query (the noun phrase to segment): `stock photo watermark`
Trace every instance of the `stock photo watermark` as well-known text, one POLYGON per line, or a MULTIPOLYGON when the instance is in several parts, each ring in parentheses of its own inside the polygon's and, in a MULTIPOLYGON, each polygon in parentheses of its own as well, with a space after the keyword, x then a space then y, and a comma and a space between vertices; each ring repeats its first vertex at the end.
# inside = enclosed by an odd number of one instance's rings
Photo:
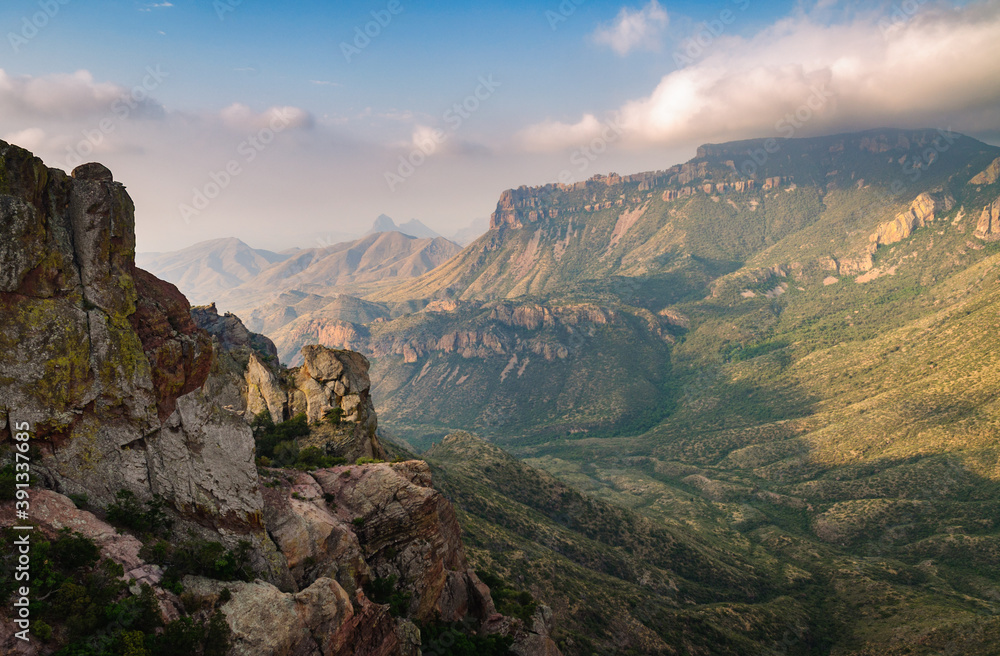
POLYGON ((267 125, 249 136, 236 147, 238 158, 231 159, 221 168, 208 172, 208 181, 199 187, 193 188, 191 202, 179 204, 179 212, 185 224, 189 224, 212 204, 231 183, 245 171, 245 166, 255 161, 259 155, 273 143, 277 136, 291 125, 292 118, 289 114, 291 110, 277 110, 267 125))
POLYGON ((404 8, 399 0, 390 0, 384 9, 371 11, 372 20, 363 25, 355 27, 353 41, 340 43, 340 48, 347 62, 351 63, 353 58, 359 55, 377 38, 382 34, 383 30, 389 26, 394 18, 403 12, 404 8))
MULTIPOLYGON (((600 134, 596 136, 587 144, 575 150, 570 156, 569 161, 571 166, 575 168, 578 174, 584 174, 589 167, 607 151, 610 145, 621 139, 624 133, 624 129, 616 119, 603 124, 600 134)), ((562 184, 571 184, 575 179, 573 171, 567 168, 562 170, 557 177, 558 182, 562 184)))
MULTIPOLYGON (((732 10, 727 8, 721 11, 716 19, 701 23, 695 34, 682 42, 680 46, 673 54, 673 62, 679 68, 695 63, 723 36, 729 26, 736 22, 738 15, 732 10)), ((745 12, 751 4, 750 0, 731 0, 741 12, 745 12)))
POLYGON ((565 22, 576 13, 578 7, 585 3, 587 0, 563 0, 555 10, 546 10, 545 17, 549 24, 552 31, 556 31, 561 23, 565 22))
POLYGON ((22 24, 19 32, 8 32, 8 39, 13 50, 16 54, 33 39, 60 13, 62 7, 69 4, 71 0, 39 0, 36 4, 40 11, 22 17, 22 24))
POLYGON ((146 67, 146 73, 141 82, 113 102, 107 109, 114 116, 106 116, 100 120, 94 128, 82 130, 82 139, 75 144, 67 146, 65 159, 61 166, 65 170, 71 170, 88 160, 93 153, 118 129, 119 122, 127 120, 145 102, 150 99, 152 92, 157 89, 170 74, 162 70, 160 65, 146 67))
POLYGON ((396 171, 386 170, 383 175, 390 191, 395 192, 399 185, 407 181, 436 152, 457 133, 468 119, 480 109, 483 103, 492 97, 501 84, 495 80, 493 74, 478 78, 479 83, 472 94, 455 103, 441 115, 447 129, 434 128, 426 130, 414 139, 413 149, 406 155, 399 155, 396 171))
POLYGON ((220 21, 225 21, 226 15, 233 12, 242 4, 243 0, 214 0, 213 7, 220 21))
POLYGON ((21 584, 14 592, 11 615, 13 622, 20 631, 14 634, 17 639, 27 642, 31 623, 31 600, 30 596, 31 566, 31 536, 35 528, 29 523, 31 495, 30 489, 31 469, 30 451, 31 425, 27 422, 11 423, 13 431, 15 464, 15 509, 18 525, 12 527, 17 536, 10 547, 16 555, 14 570, 14 580, 21 584))
POLYGON ((899 4, 894 3, 891 7, 888 16, 882 17, 878 22, 878 26, 884 38, 887 37, 892 30, 906 24, 915 16, 919 13, 920 8, 928 2, 928 0, 906 0, 899 4))
MULTIPOLYGON (((808 123, 818 114, 824 110, 830 101, 836 95, 824 85, 815 85, 811 87, 811 93, 806 100, 793 111, 786 114, 775 123, 775 130, 783 139, 791 139, 808 123)), ((749 158, 741 164, 740 170, 747 178, 754 178, 758 172, 770 159, 774 155, 781 151, 783 145, 775 138, 771 138, 764 141, 761 148, 753 149, 747 151, 749 158)))

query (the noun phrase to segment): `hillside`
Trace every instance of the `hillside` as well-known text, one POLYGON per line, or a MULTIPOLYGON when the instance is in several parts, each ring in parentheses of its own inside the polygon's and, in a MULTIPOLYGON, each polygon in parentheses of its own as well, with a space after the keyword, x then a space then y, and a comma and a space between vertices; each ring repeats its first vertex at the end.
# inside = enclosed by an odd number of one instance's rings
POLYGON ((238 239, 228 238, 202 242, 181 250, 167 253, 136 253, 137 265, 174 284, 195 303, 209 303, 222 293, 249 281, 273 264, 283 261, 288 256, 261 249, 254 249, 238 239))
MULTIPOLYGON (((703 147, 695 160, 663 172, 597 178, 582 184, 505 191, 493 216, 493 229, 454 258, 423 276, 377 290, 364 298, 382 309, 374 321, 356 321, 341 315, 311 322, 301 333, 360 349, 374 358, 373 377, 380 409, 402 437, 422 446, 454 429, 466 428, 490 435, 534 435, 541 440, 566 434, 646 431, 671 412, 683 396, 689 373, 676 365, 675 344, 685 344, 697 335, 704 316, 748 295, 761 295, 780 313, 786 305, 829 294, 832 280, 857 280, 888 295, 900 293, 904 270, 924 266, 913 259, 888 262, 892 239, 907 241, 934 218, 940 251, 967 250, 966 265, 986 253, 964 245, 973 235, 961 233, 994 198, 988 188, 966 184, 1000 154, 1000 150, 965 137, 928 131, 887 131, 781 142, 754 180, 738 179, 743 156, 776 145, 761 141, 703 147), (951 225, 961 211, 965 222, 951 225)), ((752 323, 768 326, 770 311, 758 305, 752 323)), ((729 352, 705 352, 706 362, 714 362, 729 352)))
MULTIPOLYGON (((553 634, 564 654, 584 656, 595 653, 740 655, 827 654, 863 656, 956 653, 985 656, 993 653, 1000 633, 993 569, 983 570, 989 547, 975 540, 982 553, 972 564, 960 564, 965 555, 902 549, 898 545, 915 538, 911 513, 868 523, 866 540, 849 545, 810 533, 809 515, 824 517, 815 500, 780 494, 757 481, 742 488, 738 475, 673 460, 628 455, 621 442, 576 454, 572 465, 549 454, 536 462, 552 468, 573 486, 513 458, 470 435, 455 432, 426 453, 439 487, 455 503, 467 540, 469 557, 476 569, 524 586, 552 605, 559 629, 553 634)), ((965 516, 985 519, 993 509, 983 505, 965 516)), ((924 476, 946 474, 951 482, 954 474, 926 468, 924 476)), ((950 518, 962 503, 952 502, 950 518)))

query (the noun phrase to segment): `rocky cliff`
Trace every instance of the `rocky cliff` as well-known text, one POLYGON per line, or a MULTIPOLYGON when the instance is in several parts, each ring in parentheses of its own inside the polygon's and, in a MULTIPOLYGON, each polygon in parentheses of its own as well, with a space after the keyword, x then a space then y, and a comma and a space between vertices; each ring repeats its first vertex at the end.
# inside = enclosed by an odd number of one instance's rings
POLYGON ((313 345, 301 348, 302 367, 287 369, 279 364, 274 343, 266 337, 249 331, 238 317, 230 313, 220 316, 214 304, 191 309, 195 322, 212 336, 220 355, 207 383, 217 399, 224 400, 226 408, 250 421, 265 412, 273 422, 280 423, 303 414, 309 423, 317 425, 306 445, 320 446, 330 455, 344 458, 352 462, 360 458, 385 458, 385 452, 377 438, 377 420, 370 392, 369 361, 359 353, 313 345), (340 418, 336 423, 322 421, 335 410, 340 418))
POLYGON ((943 194, 922 193, 912 202, 910 207, 907 211, 899 213, 893 220, 879 225, 876 230, 870 237, 871 244, 875 247, 897 243, 910 237, 914 230, 925 227, 929 222, 934 222, 936 214, 950 211, 954 205, 954 201, 950 196, 943 194))
POLYGON ((975 232, 975 236, 986 241, 995 241, 1000 239, 1000 196, 990 205, 985 206, 979 218, 975 232))
POLYGON ((211 366, 211 342, 191 323, 186 300, 172 286, 134 269, 134 207, 123 186, 114 182, 110 171, 97 164, 83 165, 70 176, 47 167, 25 150, 2 143, 0 149, 3 171, 0 206, 4 222, 0 266, 4 272, 0 296, 0 424, 8 441, 10 422, 30 422, 42 457, 36 466, 48 485, 59 492, 86 493, 96 502, 107 503, 123 488, 146 500, 157 493, 194 525, 263 538, 262 505, 252 459, 253 443, 249 428, 235 417, 220 412, 201 391, 211 366))
MULTIPOLYGON (((382 458, 365 359, 356 353, 316 347, 304 349, 304 366, 289 371, 280 367, 271 341, 247 331, 238 318, 206 307, 193 310, 176 288, 134 267, 134 207, 124 188, 101 164, 82 165, 70 175, 49 168, 25 150, 0 142, 0 466, 7 470, 14 422, 30 422, 36 480, 31 515, 40 539, 94 553, 65 571, 67 588, 48 590, 43 580, 36 612, 49 620, 47 644, 14 642, 11 619, 0 615, 0 650, 34 655, 86 639, 89 630, 119 641, 145 640, 148 647, 173 631, 198 631, 221 618, 228 654, 298 654, 408 656, 420 653, 421 633, 415 623, 462 622, 469 634, 504 631, 513 640, 525 631, 496 614, 489 590, 467 566, 452 505, 433 489, 424 463, 370 464, 311 471, 257 468, 255 438, 247 420, 265 410, 278 423, 302 412, 309 439, 333 445, 328 454, 351 460, 382 458), (109 611, 87 596, 93 587, 107 604, 145 604, 141 583, 152 587, 155 619, 146 631, 127 633, 130 620, 109 623, 109 611), (373 597, 369 586, 391 579, 394 594, 411 602, 401 607, 373 597), (325 432, 314 424, 338 408, 341 422, 325 432), (57 602, 75 589, 80 608, 57 602)), ((0 512, 5 527, 14 520, 13 501, 2 501, 0 512)), ((12 580, 13 560, 0 558, 0 581, 12 580)), ((53 548, 48 567, 57 567, 66 552, 53 548)), ((201 635, 223 635, 218 622, 201 635)))

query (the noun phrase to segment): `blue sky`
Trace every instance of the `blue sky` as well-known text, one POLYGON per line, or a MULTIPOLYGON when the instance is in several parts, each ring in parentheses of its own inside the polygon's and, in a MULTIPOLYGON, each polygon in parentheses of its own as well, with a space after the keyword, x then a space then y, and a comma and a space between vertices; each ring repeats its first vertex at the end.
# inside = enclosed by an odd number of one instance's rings
POLYGON ((0 137, 31 149, 52 165, 70 167, 80 158, 104 161, 129 188, 136 202, 140 250, 165 250, 220 236, 238 236, 256 246, 316 245, 317 240, 360 231, 382 211, 401 221, 415 217, 446 234, 490 213, 503 188, 616 171, 623 173, 670 166, 691 156, 700 142, 773 135, 777 119, 800 106, 818 86, 831 88, 830 99, 795 136, 885 125, 951 127, 993 142, 1000 131, 997 115, 1000 6, 993 0, 963 3, 912 0, 912 6, 823 0, 804 2, 719 1, 715 2, 598 1, 474 3, 387 1, 342 3, 180 0, 158 3, 94 0, 6 0, 0 8, 7 43, 0 44, 0 137), (341 49, 373 20, 372 11, 392 19, 348 61, 341 49), (139 90, 139 101, 126 112, 114 112, 115 101, 139 90), (281 128, 266 145, 246 146, 246 142, 277 125, 281 128), (580 149, 598 145, 602 153, 578 167, 580 149), (221 173, 234 163, 239 171, 214 192, 221 173), (214 196, 197 208, 199 191, 214 196))

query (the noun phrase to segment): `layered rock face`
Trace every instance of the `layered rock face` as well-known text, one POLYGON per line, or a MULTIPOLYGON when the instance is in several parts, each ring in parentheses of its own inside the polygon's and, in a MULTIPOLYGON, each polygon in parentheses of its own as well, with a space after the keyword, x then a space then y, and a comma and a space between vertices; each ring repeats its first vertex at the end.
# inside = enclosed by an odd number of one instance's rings
MULTIPOLYGON (((459 526, 453 506, 431 486, 430 468, 424 461, 337 467, 289 476, 276 476, 265 488, 266 521, 271 535, 286 559, 299 588, 307 591, 332 587, 361 602, 361 613, 369 612, 360 589, 374 581, 389 582, 406 607, 401 609, 406 620, 398 620, 395 634, 400 652, 405 654, 416 645, 413 622, 462 622, 482 633, 500 633, 514 638, 513 652, 522 656, 557 656, 560 652, 550 636, 552 628, 551 610, 542 606, 530 626, 497 613, 488 587, 470 569, 461 543, 459 526)), ((393 642, 379 626, 380 614, 366 620, 381 641, 393 642)))
POLYGON ((289 406, 293 415, 304 413, 310 421, 319 422, 331 411, 339 408, 342 413, 340 425, 325 427, 325 431, 317 431, 315 438, 327 452, 354 461, 360 458, 385 458, 385 452, 377 438, 377 420, 370 392, 369 361, 357 352, 330 349, 323 346, 311 345, 301 349, 305 362, 301 367, 291 370, 288 376, 294 386, 289 393, 289 406))
POLYGON ((411 595, 406 615, 414 620, 455 622, 470 616, 484 622, 496 613, 488 588, 470 570, 461 544, 459 527, 452 505, 432 487, 429 467, 422 461, 331 468, 297 475, 289 485, 268 489, 265 495, 269 527, 300 586, 305 586, 322 577, 334 579, 351 592, 372 579, 393 579, 398 589, 411 595))
POLYGON ((220 413, 199 391, 208 376, 212 357, 211 341, 190 321, 188 304, 174 287, 134 268, 134 207, 123 186, 113 181, 112 173, 98 163, 80 166, 70 178, 17 147, 0 142, 4 173, 0 187, 0 212, 3 234, 0 240, 0 424, 4 439, 10 439, 9 422, 29 421, 44 456, 36 465, 50 487, 64 492, 86 492, 95 503, 108 503, 119 489, 128 489, 143 499, 158 493, 194 524, 244 534, 261 533, 262 504, 252 458, 253 442, 249 429, 236 418, 220 413))

